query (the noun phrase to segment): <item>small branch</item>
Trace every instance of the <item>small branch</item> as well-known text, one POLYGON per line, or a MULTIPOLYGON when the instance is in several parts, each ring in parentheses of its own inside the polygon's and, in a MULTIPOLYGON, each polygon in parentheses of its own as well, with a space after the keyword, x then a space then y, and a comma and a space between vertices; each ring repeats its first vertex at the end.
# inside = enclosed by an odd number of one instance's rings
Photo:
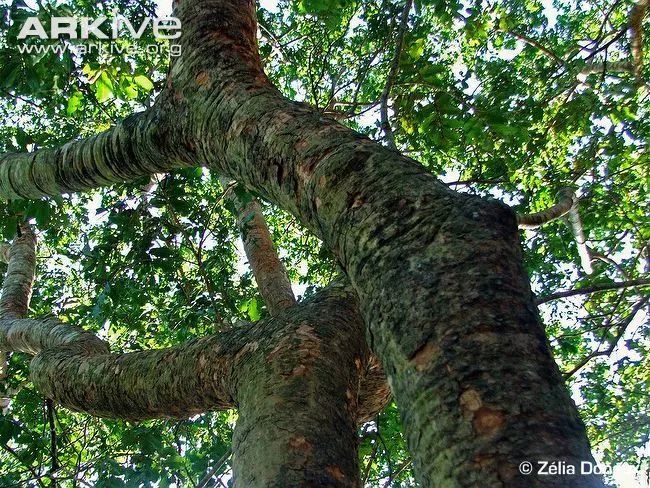
POLYGON ((393 132, 390 123, 388 115, 388 104, 392 87, 399 68, 399 61, 403 47, 404 37, 408 24, 408 16, 412 6, 413 0, 407 0, 401 14, 400 22, 398 27, 394 52, 390 67, 380 100, 380 109, 381 127, 385 135, 388 147, 396 149, 393 132))
POLYGON ((412 459, 409 458, 396 468, 395 472, 392 475, 386 482, 383 487, 384 488, 388 488, 394 479, 398 476, 407 468, 412 464, 412 459))
POLYGON ((593 268, 591 262, 591 257, 587 246, 582 224, 576 203, 568 212, 568 218, 576 243, 582 267, 586 274, 593 274, 593 268))
POLYGON ((0 444, 3 449, 10 454, 18 461, 27 468, 32 475, 33 478, 38 484, 41 488, 47 488, 45 484, 44 484, 42 480, 43 476, 39 475, 32 466, 26 463, 21 459, 19 454, 12 448, 6 444, 0 444))
POLYGON ((539 305, 563 298, 579 295, 589 294, 602 292, 619 289, 643 287, 650 286, 650 279, 638 279, 619 282, 594 284, 594 285, 581 288, 556 292, 537 299, 535 304, 539 305))
MULTIPOLYGON (((295 305, 296 301, 286 270, 278 255, 267 224, 258 201, 251 197, 249 201, 244 201, 232 191, 230 198, 236 208, 238 224, 245 252, 260 293, 271 315, 275 315, 279 312, 295 305)), ((220 178, 222 184, 225 188, 233 182, 225 178, 220 178)))
POLYGON ((582 267, 587 274, 593 273, 593 269, 591 263, 591 258, 584 233, 578 209, 578 199, 572 189, 568 188, 563 188, 558 192, 557 203, 548 209, 543 211, 530 214, 517 214, 518 228, 533 229, 568 214, 568 220, 575 239, 582 267))
POLYGON ((563 188, 558 192, 557 199, 557 203, 548 209, 539 212, 528 214, 517 214, 518 227, 524 229, 532 229, 537 228, 544 224, 559 218, 569 212, 577 204, 577 198, 574 191, 569 188, 563 188))
POLYGON ((643 26, 642 22, 650 4, 650 0, 638 0, 630 12, 629 17, 630 47, 634 66, 634 71, 638 84, 642 83, 643 53, 644 42, 643 37, 643 26))
POLYGON ((566 62, 552 51, 544 46, 539 42, 521 33, 512 30, 508 30, 507 33, 525 43, 537 49, 545 55, 551 59, 557 64, 561 66, 566 65, 566 62))
POLYGON ((57 449, 57 441, 56 428, 54 420, 54 405, 52 400, 48 398, 46 401, 46 408, 50 434, 50 443, 51 465, 50 475, 52 480, 50 486, 52 488, 56 488, 57 484, 55 474, 59 468, 57 449))
POLYGON ((232 454, 232 450, 229 448, 227 451, 208 472, 198 483, 195 488, 205 488, 215 474, 228 460, 232 454))
POLYGON ((366 486, 369 476, 372 465, 377 455, 379 443, 376 439, 375 441, 372 450, 362 476, 362 486, 366 486))
POLYGON ((589 63, 584 66, 580 71, 580 75, 587 75, 608 72, 612 73, 617 72, 628 72, 633 71, 633 65, 628 61, 622 60, 620 61, 607 62, 597 63, 589 63))
POLYGON ((635 305, 628 316, 618 324, 616 325, 617 331, 615 336, 607 349, 601 351, 599 348, 589 354, 585 357, 569 371, 563 374, 564 378, 567 379, 579 371, 589 363, 593 359, 600 356, 610 356, 616 347, 621 338, 624 336, 625 332, 638 313, 646 304, 650 298, 650 297, 646 297, 635 304, 635 305))

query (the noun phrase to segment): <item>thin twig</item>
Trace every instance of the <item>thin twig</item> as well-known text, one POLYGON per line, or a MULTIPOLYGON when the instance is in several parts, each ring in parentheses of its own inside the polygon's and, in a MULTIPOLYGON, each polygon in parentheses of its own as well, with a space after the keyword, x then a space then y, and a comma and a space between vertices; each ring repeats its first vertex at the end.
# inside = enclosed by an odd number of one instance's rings
POLYGON ((197 484, 197 488, 205 488, 209 482, 215 474, 228 460, 232 454, 232 450, 228 449, 226 452, 208 472, 197 484))
POLYGON ((385 136, 387 144, 391 149, 396 149, 393 132, 389 122, 388 111, 388 104, 392 87, 399 68, 399 60, 403 49, 404 37, 408 23, 408 17, 412 6, 413 0, 407 0, 402 11, 400 21, 397 32, 395 48, 389 72, 382 92, 380 109, 381 127, 385 136))
POLYGON ((630 288, 650 286, 650 279, 641 278, 641 279, 630 280, 621 282, 607 283, 600 283, 585 287, 576 289, 560 291, 541 297, 536 300, 536 304, 539 305, 552 301, 563 298, 579 295, 589 294, 625 288, 630 288))

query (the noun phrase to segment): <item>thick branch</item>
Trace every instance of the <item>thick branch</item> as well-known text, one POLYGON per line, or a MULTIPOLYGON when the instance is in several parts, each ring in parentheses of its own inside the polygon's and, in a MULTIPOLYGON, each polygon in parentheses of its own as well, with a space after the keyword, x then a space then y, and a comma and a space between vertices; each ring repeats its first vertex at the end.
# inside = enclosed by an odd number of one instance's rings
POLYGON ((0 300, 0 319, 24 317, 27 313, 32 292, 34 277, 36 257, 35 253, 36 243, 36 236, 29 225, 24 224, 19 227, 19 232, 13 243, 9 248, 5 248, 3 258, 8 265, 3 284, 0 300))
POLYGON ((31 153, 9 153, 0 155, 0 198, 5 199, 28 198, 37 198, 87 190, 120 182, 130 181, 139 177, 169 170, 173 168, 184 166, 169 154, 162 154, 167 145, 163 123, 155 109, 128 117, 107 131, 85 139, 68 143, 60 148, 52 149, 41 149, 31 153))
MULTIPOLYGON (((3 283, 0 299, 0 320, 24 317, 28 311, 34 277, 36 257, 35 253, 36 243, 36 237, 30 226, 23 223, 19 228, 19 233, 12 245, 4 244, 0 250, 0 259, 8 264, 3 283)), ((0 381, 4 380, 8 373, 8 360, 7 353, 2 347, 2 342, 0 338, 0 381)), ((7 399, 0 397, 0 410, 6 406, 7 399)))
MULTIPOLYGON (((0 321, 0 349, 36 354, 31 365, 32 380, 41 393, 68 408, 103 417, 131 419, 141 419, 163 417, 186 417, 210 410, 232 408, 238 391, 233 387, 233 376, 258 348, 268 353, 283 344, 297 328, 305 324, 324 324, 340 319, 337 310, 349 309, 350 294, 337 289, 323 294, 280 315, 276 319, 261 321, 254 325, 236 328, 219 334, 189 341, 181 345, 164 349, 110 354, 106 344, 90 333, 69 325, 52 320, 13 319, 0 321)), ((360 317, 348 313, 347 319, 361 327, 360 317)), ((363 417, 376 413, 362 413, 358 414, 363 417)))
POLYGON ((642 287, 650 286, 650 279, 637 279, 620 282, 595 284, 581 288, 556 292, 539 298, 535 301, 539 305, 552 301, 563 298, 580 295, 589 294, 619 289, 642 287))
MULTIPOLYGON (((35 238, 27 226, 9 251, 9 267, 0 303, 9 311, 0 321, 0 350, 28 353, 35 356, 31 364, 31 379, 42 394, 69 408, 104 417, 134 419, 165 417, 186 417, 209 410, 232 408, 238 391, 233 386, 233 373, 259 349, 269 352, 283 343, 297 328, 307 323, 324 325, 340 319, 336 311, 346 308, 350 327, 362 328, 353 296, 343 288, 335 287, 273 320, 261 322, 253 326, 236 328, 220 334, 198 339, 170 348, 111 355, 107 344, 91 333, 53 319, 33 319, 17 318, 26 311, 25 285, 33 280, 35 257, 35 238), (13 297, 18 305, 9 301, 13 297)), ((361 418, 376 414, 360 408, 357 415, 361 418)), ((374 409, 379 404, 370 395, 367 408, 374 409)), ((371 383, 369 387, 382 387, 371 383)))

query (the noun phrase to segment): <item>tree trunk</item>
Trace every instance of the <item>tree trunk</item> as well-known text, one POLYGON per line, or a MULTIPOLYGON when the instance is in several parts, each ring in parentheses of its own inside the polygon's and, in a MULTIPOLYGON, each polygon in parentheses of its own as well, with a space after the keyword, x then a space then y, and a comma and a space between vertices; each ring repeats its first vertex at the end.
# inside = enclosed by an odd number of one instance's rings
POLYGON ((298 312, 291 313, 292 321, 297 325, 290 335, 272 344, 261 347, 250 355, 250 359, 242 363, 236 374, 237 402, 239 414, 233 439, 233 464, 235 487, 359 487, 359 474, 356 431, 360 377, 367 359, 361 324, 354 300, 333 299, 330 294, 330 306, 317 308, 306 320, 300 320, 298 312))
MULTIPOLYGON (((222 174, 236 179, 291 213, 321 238, 339 260, 355 291, 365 320, 367 341, 382 362, 401 413, 417 480, 425 486, 602 486, 595 476, 550 476, 520 473, 519 466, 523 461, 560 461, 579 468, 581 461, 592 461, 583 425, 551 355, 523 267, 515 214, 505 205, 450 191, 421 165, 346 128, 309 107, 285 100, 264 76, 257 51, 254 3, 249 0, 182 0, 177 13, 183 22, 182 55, 172 66, 166 87, 152 110, 136 118, 156 124, 140 126, 135 136, 156 147, 156 171, 176 165, 208 165, 222 174)), ((323 483, 355 484, 352 461, 345 462, 329 449, 353 455, 347 434, 334 433, 332 419, 315 418, 315 407, 303 399, 312 397, 322 366, 315 360, 310 379, 290 378, 284 386, 300 390, 293 403, 281 388, 264 401, 239 384, 241 416, 236 440, 236 472, 245 486, 252 479, 273 484, 298 464, 301 470, 283 486, 299 486, 323 483), (295 419, 290 432, 264 433, 269 424, 254 425, 256 417, 283 425, 295 419), (262 447, 281 453, 272 465, 257 466, 251 459, 264 453, 262 447), (299 463, 306 455, 302 437, 313 449, 313 466, 299 463), (286 412, 272 409, 272 401, 286 402, 286 412)), ((123 161, 115 154, 110 138, 97 137, 93 143, 76 142, 75 157, 7 155, 0 166, 0 192, 8 197, 53 194, 64 188, 81 189, 101 185, 120 175, 126 178, 154 169, 131 151, 123 161), (42 168, 51 157, 57 170, 42 168), (105 167, 120 168, 102 177, 105 167), (95 172, 92 154, 99 154, 95 172)), ((327 416, 335 415, 343 430, 351 423, 343 409, 340 388, 355 378, 350 371, 339 385, 322 383, 330 398, 322 404, 327 416)), ((277 376, 262 380, 268 373, 236 361, 252 384, 280 384, 277 376)), ((292 366, 299 356, 299 350, 285 350, 277 360, 292 366)), ((280 315, 300 317, 300 305, 280 315)), ((171 360, 169 374, 181 374, 178 364, 171 360)), ((340 352, 339 361, 349 366, 351 356, 340 352)), ((197 382, 208 381, 199 369, 197 382)), ((298 335, 292 341, 308 341, 298 335)), ((59 391, 48 390, 57 399, 59 391)))
MULTIPOLYGON (((184 22, 182 70, 173 70, 169 81, 175 114, 187 114, 179 141, 197 161, 209 161, 214 168, 237 179, 293 213, 318 234, 336 255, 358 293, 371 347, 380 357, 399 405, 417 477, 423 485, 567 485, 567 477, 522 475, 517 468, 524 460, 553 459, 579 466, 581 460, 592 460, 582 423, 551 355, 522 264, 515 214, 505 205, 451 192, 418 164, 322 116, 309 107, 284 100, 265 78, 255 48, 255 19, 251 2, 205 1, 198 10, 181 2, 178 13, 184 22), (199 10, 205 22, 190 21, 199 10)), ((596 477, 574 477, 573 485, 598 485, 596 477)))

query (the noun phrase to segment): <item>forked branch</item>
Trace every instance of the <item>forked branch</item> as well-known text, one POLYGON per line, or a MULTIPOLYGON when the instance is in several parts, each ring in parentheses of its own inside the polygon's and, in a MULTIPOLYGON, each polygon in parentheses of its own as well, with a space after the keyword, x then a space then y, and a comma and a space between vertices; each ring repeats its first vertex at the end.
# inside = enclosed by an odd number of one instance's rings
MULTIPOLYGON (((110 353, 108 345, 90 332, 54 319, 37 319, 23 318, 27 310, 34 273, 36 240, 31 228, 24 226, 8 252, 9 261, 0 302, 2 313, 0 320, 0 350, 26 353, 34 356, 30 367, 32 380, 42 394, 68 408, 101 417, 129 419, 133 420, 164 417, 185 417, 211 410, 233 408, 237 393, 232 374, 255 355, 268 353, 306 324, 329 323, 341 310, 345 310, 348 324, 361 330, 362 322, 356 307, 356 300, 348 289, 338 286, 325 290, 313 299, 272 320, 263 320, 254 325, 234 328, 221 333, 193 340, 170 348, 124 353, 110 353)), ((383 407, 366 388, 367 408, 383 407)), ((365 419, 375 414, 361 405, 358 416, 365 419)), ((367 386, 381 389, 374 374, 367 386)))

